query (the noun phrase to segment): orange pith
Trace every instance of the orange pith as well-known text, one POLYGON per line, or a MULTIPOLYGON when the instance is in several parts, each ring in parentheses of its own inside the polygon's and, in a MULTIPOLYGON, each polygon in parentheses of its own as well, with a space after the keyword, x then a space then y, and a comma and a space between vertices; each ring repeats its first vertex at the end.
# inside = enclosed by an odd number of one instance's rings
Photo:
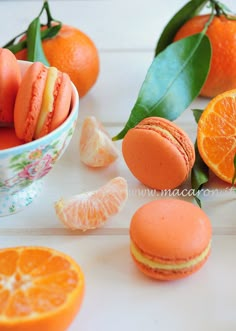
MULTIPOLYGON (((45 55, 50 65, 55 67, 59 70, 68 74, 79 92, 79 96, 82 97, 87 94, 87 93, 96 82, 99 72, 99 58, 97 48, 93 42, 85 33, 74 27, 63 25, 58 34, 54 37, 43 41, 42 44, 45 55)), ((18 60, 27 60, 27 53, 25 49, 15 54, 18 60)))
POLYGON ((74 318, 81 304, 84 290, 84 277, 82 272, 78 265, 70 258, 64 254, 49 248, 35 247, 16 247, 0 250, 0 331, 10 331, 62 331, 66 330, 74 318))
POLYGON ((210 102, 202 114, 198 123, 197 143, 200 154, 204 161, 208 166, 218 177, 231 184, 234 174, 234 157, 236 153, 236 90, 231 90, 219 95, 210 102))
POLYGON ((88 192, 73 196, 66 199, 61 199, 55 203, 55 209, 58 217, 63 223, 63 224, 71 229, 79 229, 84 231, 89 229, 93 229, 102 226, 109 217, 119 212, 128 198, 128 192, 126 180, 121 177, 115 177, 106 184, 95 191, 88 192))
MULTIPOLYGON (((236 49, 236 21, 227 19, 225 16, 215 16, 206 33, 210 40, 212 48, 212 59, 209 74, 200 94, 209 97, 213 97, 228 90, 236 88, 236 59, 235 55, 236 49)), ((206 23, 209 19, 209 15, 200 15, 192 18, 183 25, 177 33, 174 40, 178 40, 202 31, 206 23)))

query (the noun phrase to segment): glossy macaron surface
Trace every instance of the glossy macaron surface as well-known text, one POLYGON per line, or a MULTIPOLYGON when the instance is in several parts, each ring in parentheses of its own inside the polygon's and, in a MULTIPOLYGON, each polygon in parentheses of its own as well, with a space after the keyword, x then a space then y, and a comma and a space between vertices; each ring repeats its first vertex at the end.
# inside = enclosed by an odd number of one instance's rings
POLYGON ((171 189, 176 187, 183 183, 187 178, 195 160, 194 146, 185 132, 175 124, 165 119, 156 117, 151 117, 143 120, 134 128, 130 129, 123 140, 122 147, 122 151, 126 164, 135 177, 145 185, 152 188, 160 190, 165 189, 171 189))
MULTIPOLYGON (((156 200, 146 204, 137 210, 132 218, 130 226, 130 232, 131 244, 135 246, 140 254, 147 260, 155 261, 160 264, 160 268, 148 268, 153 278, 170 279, 180 278, 197 270, 200 265, 204 263, 210 251, 210 246, 212 232, 211 228, 211 224, 206 214, 198 207, 188 202, 176 199, 164 199, 162 200, 156 200)), ((148 267, 144 262, 143 268, 148 267)), ((141 260, 136 262, 143 264, 141 260)), ((137 260, 134 255, 134 260, 137 260)))

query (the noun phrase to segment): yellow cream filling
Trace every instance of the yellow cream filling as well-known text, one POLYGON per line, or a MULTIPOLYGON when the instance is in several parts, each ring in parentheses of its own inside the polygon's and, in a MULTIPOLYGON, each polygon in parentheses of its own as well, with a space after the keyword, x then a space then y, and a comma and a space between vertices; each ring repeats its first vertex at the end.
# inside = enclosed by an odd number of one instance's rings
POLYGON ((48 70, 45 86, 43 94, 42 103, 36 128, 34 136, 36 138, 38 137, 41 131, 49 113, 53 111, 54 95, 54 89, 58 74, 58 72, 57 68, 53 67, 49 67, 48 70))
POLYGON ((142 264, 153 269, 170 270, 175 270, 177 271, 182 269, 189 268, 193 267, 203 261, 207 256, 210 250, 211 245, 211 241, 205 250, 198 256, 195 258, 191 259, 186 262, 181 263, 177 264, 165 264, 151 260, 144 256, 131 240, 131 250, 132 254, 137 261, 142 264))

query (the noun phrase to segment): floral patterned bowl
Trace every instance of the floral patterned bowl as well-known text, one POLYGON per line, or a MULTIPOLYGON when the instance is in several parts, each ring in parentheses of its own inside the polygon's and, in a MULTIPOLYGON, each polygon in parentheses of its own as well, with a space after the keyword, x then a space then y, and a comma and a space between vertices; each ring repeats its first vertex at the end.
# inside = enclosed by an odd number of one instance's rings
MULTIPOLYGON (((62 156, 70 141, 75 128, 78 115, 79 103, 79 99, 77 91, 73 84, 72 85, 73 92, 72 99, 71 112, 62 125, 49 134, 41 138, 25 144, 16 147, 0 150, 0 217, 16 213, 31 203, 36 196, 40 193, 42 185, 42 178, 50 171, 57 160, 62 156)), ((31 63, 26 61, 19 61, 22 74, 31 63)))

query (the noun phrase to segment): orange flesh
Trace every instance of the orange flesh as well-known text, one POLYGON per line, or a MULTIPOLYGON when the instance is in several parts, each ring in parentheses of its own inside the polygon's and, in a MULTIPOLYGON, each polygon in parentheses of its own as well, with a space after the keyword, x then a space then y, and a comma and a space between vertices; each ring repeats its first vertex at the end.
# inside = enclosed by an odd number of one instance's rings
POLYGON ((199 151, 204 161, 215 174, 224 181, 231 183, 234 173, 234 162, 233 162, 236 152, 236 94, 234 90, 225 93, 219 96, 212 101, 203 113, 198 124, 198 145, 199 151))
POLYGON ((15 248, 13 249, 7 249, 0 251, 0 324, 6 319, 17 320, 22 317, 33 318, 37 317, 37 315, 50 312, 65 304, 71 295, 78 287, 79 280, 78 271, 64 256, 56 255, 50 250, 41 250, 37 248, 15 248))

